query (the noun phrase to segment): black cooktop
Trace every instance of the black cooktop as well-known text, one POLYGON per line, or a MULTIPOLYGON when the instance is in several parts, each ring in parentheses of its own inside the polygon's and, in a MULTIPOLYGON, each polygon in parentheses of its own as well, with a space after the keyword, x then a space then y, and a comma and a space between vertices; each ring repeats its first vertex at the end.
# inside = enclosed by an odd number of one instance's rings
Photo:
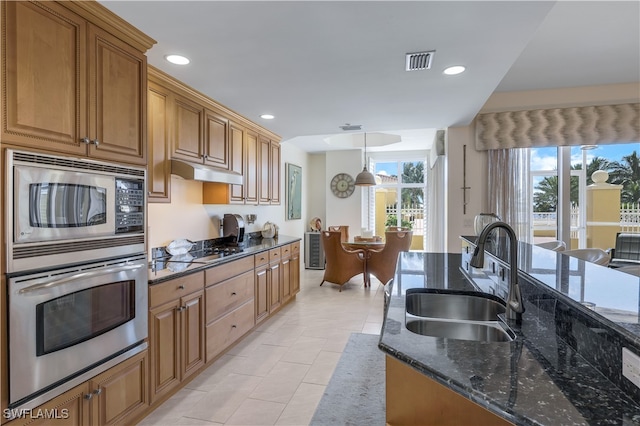
POLYGON ((174 255, 167 253, 153 259, 150 265, 151 271, 155 273, 163 271, 174 272, 180 272, 212 262, 221 258, 236 255, 243 252, 243 247, 238 245, 225 245, 206 248, 189 252, 184 254, 174 255))

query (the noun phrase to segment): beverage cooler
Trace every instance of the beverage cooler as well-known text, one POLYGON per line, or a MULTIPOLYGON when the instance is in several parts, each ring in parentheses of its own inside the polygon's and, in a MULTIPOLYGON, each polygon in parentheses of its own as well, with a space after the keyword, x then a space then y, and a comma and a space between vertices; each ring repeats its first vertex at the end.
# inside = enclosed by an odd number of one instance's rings
POLYGON ((324 269, 325 265, 325 259, 324 252, 321 241, 321 232, 305 232, 305 269, 324 269))

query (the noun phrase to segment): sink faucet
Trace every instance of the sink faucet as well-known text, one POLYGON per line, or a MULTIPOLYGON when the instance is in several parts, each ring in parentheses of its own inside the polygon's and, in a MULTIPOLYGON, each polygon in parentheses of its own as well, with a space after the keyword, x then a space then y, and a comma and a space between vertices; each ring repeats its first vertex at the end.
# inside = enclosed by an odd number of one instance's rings
POLYGON ((522 314, 525 310, 519 285, 517 279, 517 249, 518 243, 516 235, 513 229, 505 222, 498 221, 488 224, 481 232, 477 240, 477 245, 470 261, 470 265, 476 268, 482 268, 484 264, 484 248, 486 240, 493 229, 497 228, 501 228, 505 230, 509 238, 509 243, 510 253, 509 257, 510 265, 510 277, 506 308, 506 316, 508 319, 521 320, 522 314))

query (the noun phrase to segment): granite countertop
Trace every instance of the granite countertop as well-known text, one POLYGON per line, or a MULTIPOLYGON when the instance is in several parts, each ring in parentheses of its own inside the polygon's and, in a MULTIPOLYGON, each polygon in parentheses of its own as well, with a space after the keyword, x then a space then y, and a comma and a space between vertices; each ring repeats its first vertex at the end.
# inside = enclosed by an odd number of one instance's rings
POLYGON ((407 252, 400 255, 395 279, 387 288, 385 317, 379 344, 380 349, 492 412, 516 424, 539 424, 548 425, 571 424, 640 424, 640 408, 637 389, 620 377, 619 361, 611 363, 609 358, 620 358, 620 346, 627 346, 640 353, 634 343, 609 325, 606 319, 588 315, 588 309, 578 303, 569 304, 534 280, 519 279, 526 309, 521 324, 507 321, 517 336, 514 341, 502 343, 480 342, 424 336, 413 333, 405 327, 405 294, 408 289, 419 288, 479 291, 485 278, 474 273, 474 285, 460 267, 462 255, 418 252, 407 252))
POLYGON ((254 255, 261 252, 302 240, 298 237, 294 237, 284 235, 280 235, 276 238, 271 238, 267 239, 261 238, 252 238, 243 243, 241 252, 211 260, 206 263, 200 263, 196 260, 191 262, 179 263, 174 264, 174 268, 167 268, 163 262, 149 262, 148 279, 150 285, 156 284, 213 267, 254 255))

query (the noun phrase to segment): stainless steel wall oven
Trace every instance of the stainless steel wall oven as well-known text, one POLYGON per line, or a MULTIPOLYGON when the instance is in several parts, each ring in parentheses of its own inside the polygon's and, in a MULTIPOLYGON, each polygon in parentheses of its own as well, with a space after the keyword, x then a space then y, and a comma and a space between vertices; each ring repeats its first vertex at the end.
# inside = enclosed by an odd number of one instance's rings
POLYGON ((144 252, 146 222, 145 199, 145 169, 75 158, 69 158, 37 153, 7 150, 6 167, 6 185, 10 192, 7 196, 6 211, 8 246, 7 269, 12 272, 90 261, 116 255, 121 256, 144 252))
POLYGON ((66 158, 44 154, 7 150, 7 284, 7 308, 9 367, 9 408, 33 408, 145 349, 148 332, 148 264, 145 250, 146 206, 144 169, 74 158, 66 158))

